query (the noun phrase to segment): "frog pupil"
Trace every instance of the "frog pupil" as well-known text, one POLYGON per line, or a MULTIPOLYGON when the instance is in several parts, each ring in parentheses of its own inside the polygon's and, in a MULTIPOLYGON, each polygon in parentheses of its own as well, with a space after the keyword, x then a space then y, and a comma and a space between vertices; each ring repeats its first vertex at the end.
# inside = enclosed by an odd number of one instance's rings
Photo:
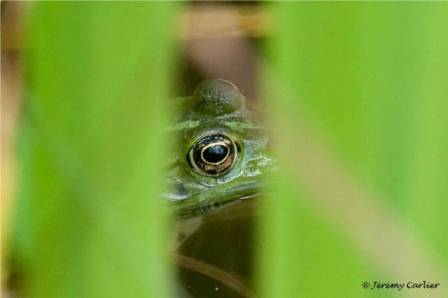
POLYGON ((222 145, 215 145, 209 147, 204 150, 202 155, 205 162, 213 163, 217 163, 224 160, 227 157, 229 149, 226 147, 222 145))

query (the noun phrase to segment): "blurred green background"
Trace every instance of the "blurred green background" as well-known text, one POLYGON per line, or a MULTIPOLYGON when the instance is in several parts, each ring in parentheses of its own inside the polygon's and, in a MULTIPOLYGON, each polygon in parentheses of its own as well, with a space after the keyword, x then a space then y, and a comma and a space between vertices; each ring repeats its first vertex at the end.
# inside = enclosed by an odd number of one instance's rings
MULTIPOLYGON (((262 10, 262 22, 251 22, 257 30, 244 29, 254 46, 250 59, 257 62, 256 75, 239 75, 257 81, 256 92, 274 143, 280 169, 277 174, 269 178, 270 190, 264 204, 265 216, 259 224, 257 273, 259 297, 424 297, 447 297, 448 239, 446 232, 448 208, 448 132, 448 4, 440 2, 422 3, 348 3, 280 2, 248 6, 262 10), (420 282, 424 280, 440 283, 439 289, 401 290, 362 289, 363 282, 420 282)), ((179 67, 179 22, 184 6, 176 2, 132 3, 42 3, 35 4, 27 20, 25 51, 25 86, 17 142, 18 175, 9 245, 12 265, 23 274, 17 278, 22 297, 172 297, 176 289, 166 249, 170 233, 170 215, 157 198, 161 188, 168 141, 164 133, 170 114, 170 106, 165 99, 176 94, 175 90, 188 91, 190 82, 179 82, 178 70, 183 68, 183 78, 189 77, 189 65, 179 67)), ((210 17, 204 27, 213 27, 215 18, 210 17)), ((218 66, 208 63, 205 70, 218 66)))
POLYGON ((160 128, 165 126, 168 118, 166 100, 174 51, 169 41, 175 7, 161 3, 46 3, 37 3, 33 10, 26 38, 29 48, 26 52, 26 85, 24 108, 19 138, 19 174, 15 224, 12 237, 13 253, 22 268, 23 297, 167 297, 172 290, 167 262, 168 256, 165 245, 168 239, 167 212, 157 198, 162 186, 162 169, 167 143, 160 128))
POLYGON ((275 128, 282 167, 281 174, 273 179, 272 198, 266 205, 269 215, 264 225, 264 241, 270 239, 264 250, 263 296, 275 297, 446 297, 448 254, 447 220, 448 142, 448 7, 447 3, 283 3, 271 6, 276 30, 267 46, 273 73, 267 73, 264 82, 267 89, 266 103, 271 111, 270 124, 275 128), (364 290, 361 285, 364 281, 403 282, 424 280, 442 283, 439 289, 425 292, 378 290, 364 290))

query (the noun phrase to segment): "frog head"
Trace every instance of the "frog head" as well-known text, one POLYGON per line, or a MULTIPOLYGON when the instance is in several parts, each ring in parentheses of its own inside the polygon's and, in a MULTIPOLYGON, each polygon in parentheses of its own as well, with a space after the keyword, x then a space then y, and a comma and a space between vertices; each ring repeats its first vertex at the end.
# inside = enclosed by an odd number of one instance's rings
POLYGON ((185 217, 214 211, 224 206, 257 196, 260 190, 260 180, 263 174, 270 168, 271 160, 267 154, 267 139, 263 134, 263 129, 255 120, 253 113, 246 107, 246 99, 235 84, 225 80, 219 79, 206 81, 198 85, 192 96, 173 99, 178 109, 178 118, 172 128, 176 139, 173 154, 168 173, 171 191, 163 196, 172 202, 175 207, 178 216, 185 217))

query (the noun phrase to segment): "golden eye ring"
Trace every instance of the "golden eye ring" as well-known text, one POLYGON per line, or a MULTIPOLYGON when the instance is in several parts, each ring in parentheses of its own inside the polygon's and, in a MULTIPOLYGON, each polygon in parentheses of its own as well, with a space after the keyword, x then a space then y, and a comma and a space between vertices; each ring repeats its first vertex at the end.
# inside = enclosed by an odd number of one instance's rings
POLYGON ((212 133, 198 139, 189 151, 188 158, 189 163, 195 172, 205 176, 221 176, 229 172, 236 162, 239 155, 239 146, 232 138, 222 133, 212 133))

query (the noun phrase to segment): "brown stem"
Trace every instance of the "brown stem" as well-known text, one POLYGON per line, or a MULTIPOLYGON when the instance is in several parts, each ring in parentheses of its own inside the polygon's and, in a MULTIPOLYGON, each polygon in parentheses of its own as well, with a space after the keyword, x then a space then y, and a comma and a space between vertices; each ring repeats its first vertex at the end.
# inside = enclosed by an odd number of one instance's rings
POLYGON ((241 295, 241 296, 250 298, 250 297, 254 298, 255 296, 254 292, 248 287, 243 282, 240 277, 231 274, 211 265, 189 257, 180 254, 174 253, 173 256, 174 261, 178 266, 207 276, 219 281, 241 295))

